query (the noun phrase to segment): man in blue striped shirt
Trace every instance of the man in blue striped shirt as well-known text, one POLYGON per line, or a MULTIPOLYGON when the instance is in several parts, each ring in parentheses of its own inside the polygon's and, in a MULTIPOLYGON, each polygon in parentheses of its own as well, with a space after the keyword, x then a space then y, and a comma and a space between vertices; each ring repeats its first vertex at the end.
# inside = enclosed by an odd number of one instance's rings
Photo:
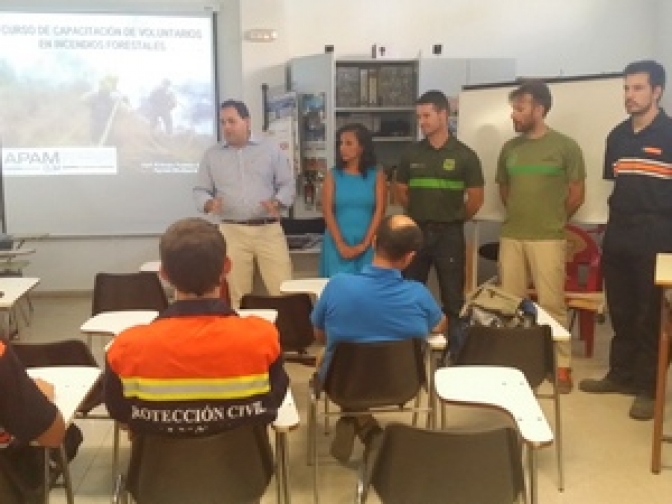
POLYGON ((268 140, 257 140, 252 138, 248 108, 242 101, 228 100, 222 103, 220 110, 220 122, 224 140, 206 151, 200 165, 197 185, 193 191, 198 210, 212 215, 220 221, 220 229, 227 243, 232 266, 228 278, 233 308, 238 307, 243 295, 252 291, 254 264, 256 259, 265 286, 271 295, 280 295, 280 283, 292 277, 292 269, 287 242, 279 222, 281 210, 292 205, 295 197, 295 181, 288 159, 277 145, 268 140))

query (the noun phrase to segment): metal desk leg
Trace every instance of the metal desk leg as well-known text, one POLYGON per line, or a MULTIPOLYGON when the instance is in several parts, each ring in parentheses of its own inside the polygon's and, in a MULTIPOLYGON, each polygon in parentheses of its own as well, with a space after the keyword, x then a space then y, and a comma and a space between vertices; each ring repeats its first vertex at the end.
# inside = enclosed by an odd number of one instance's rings
POLYGON ((62 444, 58 447, 59 452, 59 456, 60 460, 63 480, 64 482, 67 501, 68 504, 74 504, 74 499, 72 482, 70 474, 67 456, 64 445, 62 444))
POLYGON ((49 471, 50 455, 49 448, 43 448, 44 456, 44 462, 43 485, 43 492, 44 490, 43 503, 45 504, 49 504, 50 488, 50 469, 49 471))
POLYGON ((436 397, 437 397, 434 385, 434 377, 436 370, 436 360, 434 355, 430 348, 430 360, 428 381, 428 386, 429 406, 430 410, 427 419, 427 426, 431 429, 435 429, 437 425, 436 408, 436 397))
POLYGON ((661 289, 661 309, 660 324, 659 351, 657 367, 657 377, 655 397, 652 456, 651 465, 651 471, 656 474, 659 474, 661 469, 661 453, 663 438, 663 424, 665 408, 666 379, 670 348, 670 336, 666 331, 667 312, 664 289, 661 289))
POLYGON ((287 436, 286 432, 276 432, 276 477, 278 493, 278 499, 281 504, 291 504, 291 498, 289 486, 289 470, 288 449, 286 436, 287 436))
POLYGON ((537 476, 537 457, 536 448, 533 446, 528 446, 528 459, 529 469, 530 491, 530 496, 531 504, 536 504, 538 499, 537 476))

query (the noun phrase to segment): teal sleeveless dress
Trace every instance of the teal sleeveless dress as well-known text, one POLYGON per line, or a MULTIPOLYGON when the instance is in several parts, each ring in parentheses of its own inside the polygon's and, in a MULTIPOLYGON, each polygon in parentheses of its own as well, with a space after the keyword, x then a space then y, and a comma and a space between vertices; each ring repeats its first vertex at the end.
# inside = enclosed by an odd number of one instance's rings
MULTIPOLYGON (((377 167, 369 167, 364 177, 360 174, 350 174, 336 168, 332 168, 331 172, 334 182, 333 212, 343 238, 348 245, 356 245, 362 242, 370 225, 375 210, 376 200, 375 192, 377 167)), ((356 273, 372 262, 373 254, 372 246, 353 260, 347 260, 340 256, 330 232, 326 229, 324 237, 319 265, 319 276, 324 277, 330 277, 340 272, 356 273)))

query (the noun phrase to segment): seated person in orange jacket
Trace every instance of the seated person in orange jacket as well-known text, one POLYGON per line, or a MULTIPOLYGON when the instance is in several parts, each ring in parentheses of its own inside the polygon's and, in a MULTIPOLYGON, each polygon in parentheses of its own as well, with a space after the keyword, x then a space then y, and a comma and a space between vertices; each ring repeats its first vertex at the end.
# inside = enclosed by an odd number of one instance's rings
POLYGON ((105 374, 105 403, 112 417, 129 426, 131 432, 198 435, 215 433, 249 423, 266 424, 274 420, 285 395, 289 380, 284 369, 277 330, 274 324, 256 317, 240 318, 219 296, 220 279, 230 268, 230 261, 221 262, 226 255, 226 242, 216 227, 203 219, 189 218, 177 222, 169 227, 160 240, 161 277, 175 288, 177 300, 150 324, 133 327, 117 336, 107 353, 107 366, 105 374))

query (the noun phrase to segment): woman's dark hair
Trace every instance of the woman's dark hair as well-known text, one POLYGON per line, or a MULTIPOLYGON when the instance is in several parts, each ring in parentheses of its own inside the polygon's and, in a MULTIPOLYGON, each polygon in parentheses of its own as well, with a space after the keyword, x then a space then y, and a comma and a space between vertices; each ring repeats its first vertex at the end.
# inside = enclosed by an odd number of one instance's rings
POLYGON ((372 134, 366 127, 359 123, 346 124, 337 130, 336 137, 336 167, 341 170, 345 167, 345 163, 341 156, 339 147, 342 133, 349 132, 353 133, 363 150, 359 162, 359 171, 363 177, 367 176, 368 168, 375 166, 377 161, 374 150, 372 134))

